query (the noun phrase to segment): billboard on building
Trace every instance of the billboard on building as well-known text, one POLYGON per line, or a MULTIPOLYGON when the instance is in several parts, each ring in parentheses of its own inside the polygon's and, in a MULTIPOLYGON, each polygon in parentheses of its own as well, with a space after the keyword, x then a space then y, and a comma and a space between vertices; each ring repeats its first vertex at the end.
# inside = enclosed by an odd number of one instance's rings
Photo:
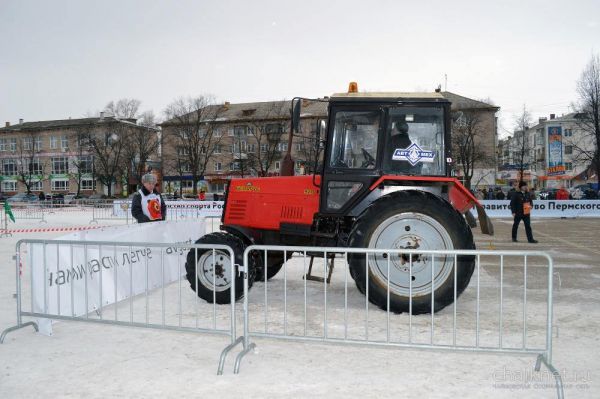
POLYGON ((565 174, 565 167, 563 163, 562 154, 562 126, 548 126, 548 162, 547 175, 550 176, 562 175, 565 174))

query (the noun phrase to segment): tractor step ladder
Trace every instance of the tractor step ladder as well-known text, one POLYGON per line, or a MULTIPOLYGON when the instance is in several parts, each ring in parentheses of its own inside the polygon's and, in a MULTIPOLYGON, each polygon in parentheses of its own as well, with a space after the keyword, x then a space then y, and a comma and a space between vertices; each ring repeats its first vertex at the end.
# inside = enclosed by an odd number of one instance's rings
MULTIPOLYGON (((312 275, 312 269, 315 256, 311 254, 308 271, 303 277, 306 280, 321 282, 325 281, 325 277, 321 277, 312 275)), ((326 280, 327 284, 330 284, 331 278, 333 272, 334 266, 335 254, 331 254, 327 256, 327 278, 326 280)))

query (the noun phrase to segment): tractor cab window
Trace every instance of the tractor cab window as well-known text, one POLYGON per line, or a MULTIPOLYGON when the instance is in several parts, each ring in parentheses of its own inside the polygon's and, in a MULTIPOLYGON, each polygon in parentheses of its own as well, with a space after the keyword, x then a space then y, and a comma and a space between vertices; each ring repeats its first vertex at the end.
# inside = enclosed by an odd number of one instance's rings
POLYGON ((351 168, 374 169, 376 162, 378 137, 380 120, 380 111, 338 111, 335 115, 335 120, 329 166, 339 168, 351 168))
POLYGON ((384 151, 383 170, 387 173, 415 175, 445 175, 444 142, 444 129, 443 110, 439 108, 394 107, 389 109, 388 124, 386 130, 386 145, 384 151))

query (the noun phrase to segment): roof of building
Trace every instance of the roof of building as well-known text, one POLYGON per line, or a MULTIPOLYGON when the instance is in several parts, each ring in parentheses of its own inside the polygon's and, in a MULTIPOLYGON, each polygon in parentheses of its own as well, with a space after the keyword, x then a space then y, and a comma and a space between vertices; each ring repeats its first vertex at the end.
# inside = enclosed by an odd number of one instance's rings
POLYGON ((83 126, 91 126, 103 123, 109 123, 114 122, 130 124, 135 124, 136 119, 119 119, 112 117, 95 117, 91 118, 84 118, 72 119, 26 122, 0 128, 0 133, 39 130, 44 130, 64 128, 73 128, 83 126))
MULTIPOLYGON (((240 121, 257 120, 267 120, 290 119, 291 100, 282 100, 280 101, 259 102, 245 103, 227 103, 208 106, 202 109, 201 117, 204 122, 220 122, 224 123, 240 121)), ((327 100, 316 101, 307 100, 302 103, 301 118, 318 117, 323 117, 327 115, 327 100)), ((165 126, 176 124, 179 122, 176 117, 159 124, 165 126)))
POLYGON ((452 103, 451 108, 453 110, 474 110, 476 109, 485 110, 483 109, 497 111, 501 108, 500 107, 480 101, 471 99, 448 91, 444 91, 440 93, 452 103))
POLYGON ((441 100, 445 98, 441 93, 435 92, 358 92, 356 93, 335 93, 330 97, 333 99, 360 99, 364 98, 375 99, 396 99, 400 100, 405 99, 434 99, 441 100))

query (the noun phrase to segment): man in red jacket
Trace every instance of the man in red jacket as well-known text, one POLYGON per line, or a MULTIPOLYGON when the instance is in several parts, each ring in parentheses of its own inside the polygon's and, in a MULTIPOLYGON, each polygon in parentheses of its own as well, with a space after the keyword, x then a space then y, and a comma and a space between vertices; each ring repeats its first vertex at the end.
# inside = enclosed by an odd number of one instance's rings
POLYGON ((562 187, 557 191, 556 196, 556 200, 568 200, 569 198, 569 193, 565 188, 564 186, 560 186, 562 187))

